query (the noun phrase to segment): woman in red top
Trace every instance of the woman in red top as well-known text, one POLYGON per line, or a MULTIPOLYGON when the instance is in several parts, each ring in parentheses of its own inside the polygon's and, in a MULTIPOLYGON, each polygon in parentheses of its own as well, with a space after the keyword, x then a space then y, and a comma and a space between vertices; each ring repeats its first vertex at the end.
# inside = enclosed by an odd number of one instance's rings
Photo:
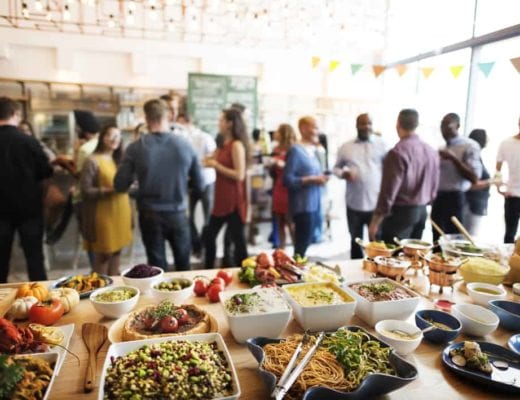
POLYGON ((249 147, 245 124, 240 112, 235 109, 225 109, 222 114, 219 123, 219 129, 224 138, 224 146, 216 151, 214 157, 205 160, 204 166, 215 168, 217 175, 215 186, 215 193, 213 209, 207 229, 205 240, 206 244, 205 263, 205 268, 214 268, 216 253, 216 239, 222 226, 226 224, 235 246, 235 255, 234 265, 228 266, 239 266, 242 260, 248 257, 244 228, 246 221, 247 208, 246 187, 246 172, 249 147))
POLYGON ((273 150, 273 159, 272 172, 274 177, 274 181, 272 199, 272 211, 278 231, 279 243, 279 248, 285 248, 286 242, 286 227, 289 227, 289 233, 294 243, 294 231, 289 219, 288 206, 288 191, 283 182, 283 176, 286 154, 289 149, 297 140, 297 135, 293 128, 288 124, 281 124, 278 128, 274 135, 274 139, 278 142, 278 146, 273 150))

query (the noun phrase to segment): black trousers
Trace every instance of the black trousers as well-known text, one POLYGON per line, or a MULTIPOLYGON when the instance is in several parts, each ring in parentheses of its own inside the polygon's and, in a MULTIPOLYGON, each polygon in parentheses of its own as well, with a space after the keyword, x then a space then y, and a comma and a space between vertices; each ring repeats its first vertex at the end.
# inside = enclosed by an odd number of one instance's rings
POLYGON ((205 242, 206 251, 205 254, 205 268, 209 269, 214 268, 216 253, 216 240, 219 232, 225 223, 227 225, 227 231, 235 246, 234 257, 232 264, 223 266, 228 267, 233 267, 240 266, 242 260, 248 257, 244 225, 239 214, 236 210, 234 212, 228 215, 220 217, 212 215, 209 222, 206 233, 205 242))
POLYGON ((22 248, 26 259, 28 275, 30 281, 38 281, 47 280, 44 264, 43 245, 44 224, 42 215, 35 217, 23 219, 0 217, 0 283, 6 283, 8 278, 11 253, 15 232, 18 232, 22 248))
MULTIPOLYGON (((448 234, 455 234, 460 232, 451 221, 451 217, 456 216, 463 224, 463 213, 465 201, 465 192, 459 191, 439 191, 432 205, 431 217, 434 222, 436 222, 443 231, 448 234)), ((433 240, 437 241, 440 235, 434 228, 433 231, 433 240)))
POLYGON ((297 254, 304 258, 307 248, 313 243, 314 230, 316 226, 317 214, 316 212, 303 212, 292 215, 292 217, 294 224, 295 235, 294 252, 295 256, 297 254))
POLYGON ((422 205, 418 205, 416 206, 396 206, 392 207, 391 214, 384 219, 381 228, 381 239, 386 243, 394 243, 394 237, 401 239, 411 238, 414 239, 421 239, 427 217, 426 206, 422 205))
POLYGON ((504 243, 514 243, 518 227, 520 216, 520 197, 506 197, 504 205, 504 211, 506 230, 504 238, 504 243))
POLYGON ((351 238, 351 259, 359 259, 363 258, 363 252, 361 247, 356 243, 355 239, 358 237, 363 239, 364 227, 369 225, 372 217, 373 213, 372 211, 358 211, 347 207, 347 219, 348 227, 351 238))

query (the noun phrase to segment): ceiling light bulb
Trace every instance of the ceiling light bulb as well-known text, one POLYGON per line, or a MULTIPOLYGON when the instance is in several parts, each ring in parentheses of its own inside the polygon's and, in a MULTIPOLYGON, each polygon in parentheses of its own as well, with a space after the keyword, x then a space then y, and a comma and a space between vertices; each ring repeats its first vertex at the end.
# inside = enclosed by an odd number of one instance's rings
POLYGON ((157 12, 155 8, 155 6, 151 6, 150 13, 150 19, 154 21, 157 19, 157 12))
POLYGON ((136 5, 135 1, 131 0, 128 5, 128 9, 131 11, 135 11, 136 9, 136 5))
POLYGON ((63 15, 63 19, 68 21, 69 19, 70 21, 71 16, 70 12, 69 7, 70 6, 66 5, 64 7, 63 15))
POLYGON ((49 21, 53 20, 52 19, 52 15, 51 11, 50 6, 47 6, 46 11, 46 19, 49 21))
POLYGON ((129 10, 126 20, 127 24, 129 25, 133 25, 135 23, 135 19, 132 10, 129 10))
POLYGON ((28 18, 29 17, 29 13, 27 4, 24 1, 22 4, 22 14, 24 18, 28 18))
POLYGON ((42 0, 36 0, 34 4, 34 7, 37 12, 41 12, 43 9, 43 5, 41 1, 42 0))

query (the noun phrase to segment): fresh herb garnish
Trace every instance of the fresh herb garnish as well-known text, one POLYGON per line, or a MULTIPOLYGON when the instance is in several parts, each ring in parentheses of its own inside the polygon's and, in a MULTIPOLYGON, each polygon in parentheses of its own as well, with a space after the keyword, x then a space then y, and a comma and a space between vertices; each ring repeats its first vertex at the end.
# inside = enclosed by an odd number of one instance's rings
POLYGON ((387 293, 391 292, 396 288, 390 283, 375 283, 371 284, 365 284, 359 287, 369 291, 376 295, 379 295, 383 293, 387 293))
POLYGON ((0 358, 0 400, 6 400, 10 399, 12 394, 16 388, 18 383, 22 380, 24 373, 24 368, 5 355, 1 355, 0 358))

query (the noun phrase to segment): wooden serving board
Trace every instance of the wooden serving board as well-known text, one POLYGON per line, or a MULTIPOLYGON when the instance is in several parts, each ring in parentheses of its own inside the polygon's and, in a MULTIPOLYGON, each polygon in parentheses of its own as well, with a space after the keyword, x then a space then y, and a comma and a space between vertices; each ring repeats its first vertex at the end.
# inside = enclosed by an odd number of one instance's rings
POLYGON ((16 288, 1 288, 0 291, 0 317, 3 317, 9 309, 11 305, 14 301, 16 296, 17 290, 16 288))

